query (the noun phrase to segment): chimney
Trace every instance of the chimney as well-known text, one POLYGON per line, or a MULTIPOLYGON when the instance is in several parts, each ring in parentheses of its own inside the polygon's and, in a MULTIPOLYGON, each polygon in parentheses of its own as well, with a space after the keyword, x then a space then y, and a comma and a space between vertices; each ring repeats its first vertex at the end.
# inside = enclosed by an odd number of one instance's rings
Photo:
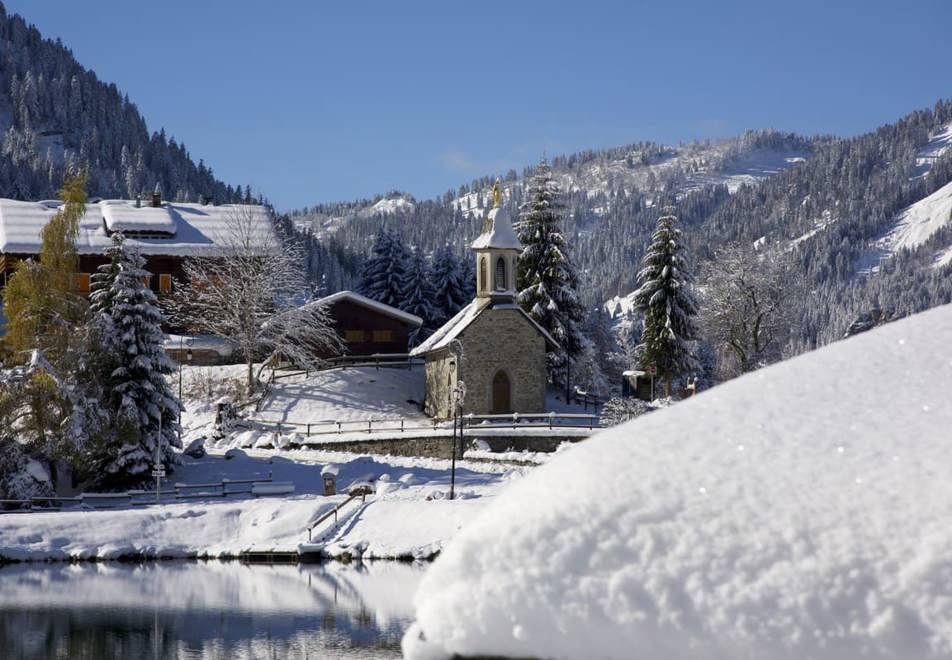
POLYGON ((152 197, 152 201, 151 205, 153 208, 157 208, 161 207, 161 194, 160 185, 157 183, 153 192, 152 197))

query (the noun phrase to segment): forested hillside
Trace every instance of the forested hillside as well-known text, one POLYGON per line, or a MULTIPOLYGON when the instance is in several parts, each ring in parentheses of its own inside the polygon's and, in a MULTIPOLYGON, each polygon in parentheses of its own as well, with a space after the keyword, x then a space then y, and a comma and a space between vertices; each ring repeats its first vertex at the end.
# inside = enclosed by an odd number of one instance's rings
MULTIPOLYGON (((698 222, 738 189, 762 180, 809 158, 816 144, 824 142, 772 131, 750 132, 741 138, 716 142, 698 142, 672 147, 651 143, 638 143, 616 148, 555 157, 550 166, 563 191, 562 200, 566 207, 566 234, 583 277, 582 296, 590 305, 634 287, 636 263, 651 236, 660 205, 678 200, 689 222, 698 222)), ((348 268, 349 254, 363 255, 368 251, 376 233, 384 227, 394 230, 408 243, 432 253, 446 244, 462 253, 477 234, 483 213, 492 207, 490 190, 496 177, 485 176, 435 199, 419 201, 404 193, 392 192, 371 200, 320 205, 291 213, 290 219, 300 230, 313 235, 316 253, 320 251, 318 275, 324 275, 323 267, 332 272, 325 279, 329 290, 352 285, 354 273, 348 268)), ((521 176, 511 170, 503 176, 503 199, 515 217, 526 196, 526 183, 536 172, 536 166, 529 166, 521 176)))
MULTIPOLYGON (((807 138, 771 131, 751 132, 736 140, 666 147, 648 142, 554 158, 551 164, 567 206, 566 233, 581 274, 581 294, 589 306, 621 295, 615 308, 626 309, 624 296, 635 288, 636 275, 661 205, 672 204, 683 228, 695 272, 721 247, 732 243, 751 243, 792 252, 810 294, 800 314, 788 351, 794 354, 839 338, 859 315, 872 309, 883 309, 889 319, 952 301, 952 220, 952 101, 939 101, 933 108, 916 111, 895 123, 853 139, 807 138)), ((491 206, 489 191, 494 177, 487 176, 432 200, 419 201, 399 192, 355 203, 322 205, 290 214, 295 226, 313 235, 318 271, 332 273, 324 281, 329 290, 353 284, 357 256, 365 254, 382 226, 397 232, 410 244, 431 252, 446 244, 461 252, 476 234, 482 213, 491 206)), ((529 166, 520 177, 512 170, 503 177, 504 199, 514 214, 525 197, 525 182, 536 170, 529 166)))
POLYGON ((184 145, 166 135, 164 130, 150 134, 135 105, 112 84, 104 83, 77 62, 70 51, 59 42, 46 39, 18 15, 9 15, 0 3, 0 180, 0 196, 21 199, 38 199, 54 197, 66 173, 86 167, 90 174, 89 192, 92 196, 133 198, 136 194, 150 193, 158 182, 166 198, 195 201, 202 195, 219 202, 235 201, 249 192, 217 181, 209 167, 192 161, 184 145))

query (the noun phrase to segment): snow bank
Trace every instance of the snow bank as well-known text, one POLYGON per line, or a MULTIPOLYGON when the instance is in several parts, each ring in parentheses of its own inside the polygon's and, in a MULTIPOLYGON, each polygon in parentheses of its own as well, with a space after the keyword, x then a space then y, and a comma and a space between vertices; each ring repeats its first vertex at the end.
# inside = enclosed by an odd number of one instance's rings
MULTIPOLYGON (((376 491, 354 518, 326 538, 329 554, 366 558, 430 558, 512 478, 519 478, 525 471, 466 461, 457 461, 456 488, 463 498, 452 502, 445 499, 450 483, 450 460, 358 456, 309 451, 275 452, 233 450, 233 459, 211 454, 199 459, 185 458, 172 476, 173 483, 218 484, 223 480, 266 479, 270 474, 275 483, 294 484, 294 495, 255 499, 247 496, 207 497, 178 501, 166 497, 163 504, 99 510, 67 509, 57 512, 37 512, 0 515, 0 559, 21 560, 115 559, 135 555, 147 557, 237 556, 244 550, 294 551, 308 539, 307 526, 347 498, 345 494, 324 497, 321 473, 331 463, 337 471, 339 492, 346 494, 355 483, 374 483, 376 491)), ((322 526, 314 531, 318 538, 330 530, 322 526)))
POLYGON ((919 659, 952 656, 952 525, 952 482, 949 478, 952 374, 952 306, 944 306, 740 378, 672 407, 605 432, 547 463, 511 486, 458 535, 427 574, 415 599, 417 621, 403 640, 409 658, 486 655, 564 658, 732 658, 837 660, 854 657, 919 659))

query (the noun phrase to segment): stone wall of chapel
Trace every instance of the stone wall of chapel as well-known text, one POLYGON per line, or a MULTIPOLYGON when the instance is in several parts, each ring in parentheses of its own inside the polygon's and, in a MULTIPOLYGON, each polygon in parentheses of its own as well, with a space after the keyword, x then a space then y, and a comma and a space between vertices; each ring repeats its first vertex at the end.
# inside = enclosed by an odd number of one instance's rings
POLYGON ((462 334, 460 338, 464 351, 463 367, 461 375, 467 385, 467 394, 463 413, 490 414, 492 407, 492 380, 499 369, 504 370, 510 379, 513 410, 518 412, 534 413, 545 412, 545 341, 534 326, 523 315, 518 309, 497 309, 485 309, 462 334))

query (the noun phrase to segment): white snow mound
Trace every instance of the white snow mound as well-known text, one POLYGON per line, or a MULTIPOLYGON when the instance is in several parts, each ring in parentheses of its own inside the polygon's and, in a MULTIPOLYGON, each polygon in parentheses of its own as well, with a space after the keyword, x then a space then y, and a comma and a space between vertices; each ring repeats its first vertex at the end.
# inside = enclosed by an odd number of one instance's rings
POLYGON ((417 621, 404 637, 404 652, 411 658, 487 655, 558 658, 731 658, 840 660, 844 658, 947 658, 952 656, 952 482, 948 474, 952 458, 952 306, 943 306, 740 378, 682 403, 595 436, 515 482, 454 538, 424 578, 415 600, 417 621))

